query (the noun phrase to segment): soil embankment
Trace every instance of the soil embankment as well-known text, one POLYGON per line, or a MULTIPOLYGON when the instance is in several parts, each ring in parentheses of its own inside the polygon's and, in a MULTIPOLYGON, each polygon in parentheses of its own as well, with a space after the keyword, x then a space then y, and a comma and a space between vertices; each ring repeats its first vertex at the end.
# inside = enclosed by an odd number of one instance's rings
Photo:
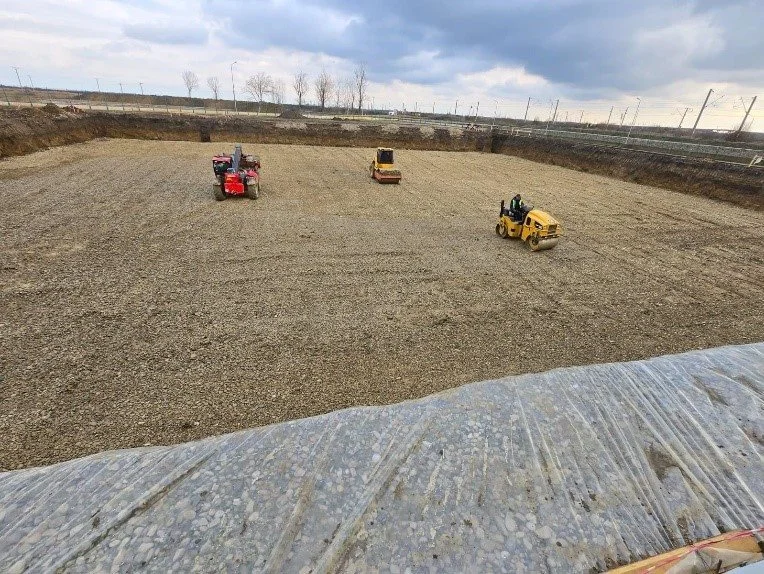
POLYGON ((296 144, 347 147, 375 147, 381 145, 410 149, 449 151, 470 151, 490 149, 490 137, 485 133, 463 132, 458 129, 437 129, 343 121, 237 117, 211 117, 174 114, 142 114, 74 113, 49 106, 42 109, 3 110, 0 114, 0 158, 26 154, 53 146, 87 141, 99 137, 183 141, 206 141, 296 144))

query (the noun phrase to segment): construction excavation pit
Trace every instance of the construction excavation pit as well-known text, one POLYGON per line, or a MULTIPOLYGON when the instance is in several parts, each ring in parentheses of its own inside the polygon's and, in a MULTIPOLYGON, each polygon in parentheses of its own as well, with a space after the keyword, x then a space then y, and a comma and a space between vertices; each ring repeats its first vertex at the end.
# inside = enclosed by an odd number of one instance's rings
POLYGON ((396 149, 395 166, 406 175, 398 185, 380 186, 368 173, 375 149, 245 143, 261 160, 259 200, 214 201, 210 157, 234 149, 234 143, 198 143, 99 139, 0 161, 0 227, 4 232, 0 250, 0 471, 43 465, 111 449, 176 443, 355 406, 387 404, 421 397, 470 382, 567 366, 633 360, 703 348, 764 341, 764 215, 762 211, 498 154, 396 149), (495 233, 499 203, 516 195, 558 219, 563 232, 554 250, 532 252, 520 241, 506 241, 495 233))

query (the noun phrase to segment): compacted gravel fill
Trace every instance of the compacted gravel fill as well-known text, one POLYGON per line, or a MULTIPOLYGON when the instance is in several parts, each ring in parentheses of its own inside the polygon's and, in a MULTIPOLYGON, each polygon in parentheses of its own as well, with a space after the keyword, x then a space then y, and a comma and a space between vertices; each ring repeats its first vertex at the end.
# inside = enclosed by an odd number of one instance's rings
POLYGON ((300 146, 244 145, 245 152, 260 154, 264 169, 261 199, 213 201, 211 159, 215 152, 232 150, 233 144, 99 140, 0 161, 0 470, 47 464, 108 449, 176 442, 323 413, 344 407, 390 403, 426 395, 472 381, 577 364, 626 360, 713 346, 764 340, 764 213, 707 200, 500 155, 399 150, 396 158, 404 177, 400 185, 381 186, 367 177, 373 150, 300 146), (556 249, 537 253, 493 233, 500 202, 519 192, 562 222, 565 235, 556 249))

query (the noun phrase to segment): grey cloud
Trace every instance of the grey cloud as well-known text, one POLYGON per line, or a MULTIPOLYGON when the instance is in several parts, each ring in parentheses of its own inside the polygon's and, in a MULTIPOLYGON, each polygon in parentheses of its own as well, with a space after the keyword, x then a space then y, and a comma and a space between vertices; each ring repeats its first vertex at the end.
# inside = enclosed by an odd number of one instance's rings
POLYGON ((198 27, 189 27, 182 25, 135 24, 125 26, 122 33, 128 38, 157 44, 180 45, 203 45, 207 43, 208 39, 208 33, 206 29, 198 27))
POLYGON ((266 25, 253 27, 249 18, 229 19, 221 39, 248 49, 275 47, 322 53, 367 64, 372 78, 378 81, 397 79, 425 84, 447 84, 456 74, 486 70, 495 66, 524 66, 527 71, 568 87, 572 91, 593 93, 636 91, 683 80, 713 77, 722 82, 730 70, 749 70, 752 77, 762 77, 757 57, 764 47, 764 13, 753 0, 701 0, 613 2, 609 0, 530 0, 420 1, 386 0, 381 11, 378 0, 281 1, 209 0, 204 5, 210 15, 251 13, 266 25), (429 58, 418 58, 417 54, 436 54, 429 58))

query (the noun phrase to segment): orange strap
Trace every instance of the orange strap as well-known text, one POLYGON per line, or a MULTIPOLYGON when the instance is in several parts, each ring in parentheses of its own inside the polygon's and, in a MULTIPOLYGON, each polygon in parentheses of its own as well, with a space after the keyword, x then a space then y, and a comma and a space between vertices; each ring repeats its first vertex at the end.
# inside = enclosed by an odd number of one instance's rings
POLYGON ((693 553, 703 549, 723 542, 740 538, 749 537, 764 533, 764 527, 760 527, 753 529, 733 532, 718 539, 712 540, 708 540, 691 545, 685 553, 677 556, 670 557, 650 567, 643 572, 647 573, 654 572, 656 569, 678 561, 693 553))

